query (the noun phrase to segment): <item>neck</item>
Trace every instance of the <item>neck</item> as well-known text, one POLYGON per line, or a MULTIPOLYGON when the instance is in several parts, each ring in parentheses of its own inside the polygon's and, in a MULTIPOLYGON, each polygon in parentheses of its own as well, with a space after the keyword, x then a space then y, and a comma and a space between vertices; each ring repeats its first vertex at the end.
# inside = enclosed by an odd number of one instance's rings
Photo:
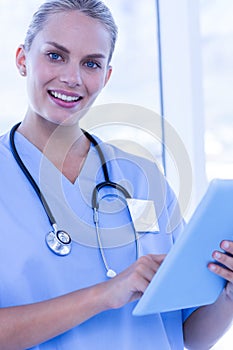
POLYGON ((78 123, 71 125, 59 125, 51 122, 39 117, 28 117, 27 114, 18 129, 19 132, 23 135, 43 153, 48 147, 54 148, 54 152, 60 153, 60 151, 65 150, 75 143, 83 134, 80 128, 78 123))
POLYGON ((58 125, 50 122, 38 117, 33 119, 26 116, 17 130, 25 137, 43 153, 69 180, 73 182, 79 174, 90 147, 90 142, 84 135, 78 124, 70 125, 58 125))

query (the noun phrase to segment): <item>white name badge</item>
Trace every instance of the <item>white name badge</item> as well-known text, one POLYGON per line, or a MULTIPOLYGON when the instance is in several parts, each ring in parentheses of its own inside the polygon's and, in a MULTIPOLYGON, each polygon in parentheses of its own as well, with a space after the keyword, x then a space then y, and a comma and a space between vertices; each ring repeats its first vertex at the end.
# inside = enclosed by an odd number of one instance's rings
POLYGON ((152 200, 146 200, 130 198, 126 198, 129 210, 134 226, 135 230, 138 232, 152 232, 159 231, 159 227, 156 213, 154 203, 152 200))

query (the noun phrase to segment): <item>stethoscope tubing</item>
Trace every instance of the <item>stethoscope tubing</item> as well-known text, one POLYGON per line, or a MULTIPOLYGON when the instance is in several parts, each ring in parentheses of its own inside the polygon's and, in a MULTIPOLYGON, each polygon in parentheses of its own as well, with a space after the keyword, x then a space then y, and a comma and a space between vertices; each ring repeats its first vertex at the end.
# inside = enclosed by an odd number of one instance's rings
MULTIPOLYGON (((12 154, 15 160, 35 191, 43 206, 53 230, 46 235, 46 242, 49 248, 56 254, 62 256, 69 254, 71 250, 71 238, 69 234, 62 230, 58 230, 55 218, 44 196, 39 187, 28 170, 20 157, 15 145, 14 136, 17 129, 21 123, 18 123, 13 126, 10 132, 10 146, 12 154)), ((117 183, 110 180, 107 167, 107 163, 101 148, 95 138, 86 131, 82 130, 85 135, 96 148, 98 154, 100 159, 104 177, 104 181, 96 185, 93 191, 92 196, 93 221, 95 226, 99 251, 100 251, 101 257, 106 270, 107 277, 111 278, 115 276, 116 272, 110 268, 106 259, 100 233, 98 209, 99 209, 99 202, 98 195, 100 190, 105 187, 111 187, 122 193, 125 199, 131 198, 130 193, 124 187, 117 183)), ((136 260, 139 255, 139 238, 133 224, 136 248, 136 260)))
POLYGON ((20 157, 15 145, 14 138, 15 133, 21 123, 22 122, 20 122, 15 125, 12 128, 10 132, 10 145, 12 154, 20 168, 32 186, 39 198, 41 202, 48 217, 49 221, 52 226, 56 225, 56 221, 45 198, 39 187, 28 170, 20 157))

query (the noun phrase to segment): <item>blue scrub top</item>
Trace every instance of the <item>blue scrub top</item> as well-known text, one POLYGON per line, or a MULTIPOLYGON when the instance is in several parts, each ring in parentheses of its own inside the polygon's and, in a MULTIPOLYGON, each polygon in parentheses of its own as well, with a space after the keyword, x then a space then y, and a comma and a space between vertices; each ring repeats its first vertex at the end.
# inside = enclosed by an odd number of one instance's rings
MULTIPOLYGON (((92 192, 96 184, 104 180, 99 157, 95 147, 91 147, 80 175, 73 185, 25 138, 17 132, 15 138, 16 147, 25 164, 44 194, 57 221, 59 229, 64 229, 72 235, 72 251, 68 256, 62 257, 56 255, 47 248, 45 241, 45 234, 52 230, 49 221, 41 203, 32 187, 12 156, 9 143, 9 133, 0 137, 0 181, 1 185, 0 196, 1 243, 0 248, 0 307, 20 305, 47 300, 106 280, 106 272, 98 248, 92 215, 91 200, 92 192)), ((138 350, 144 349, 173 350, 180 350, 184 348, 183 344, 182 323, 192 310, 181 311, 138 317, 132 316, 135 301, 117 310, 108 310, 93 317, 82 324, 49 341, 34 347, 32 349, 61 350, 88 349, 101 350, 105 349, 138 350)), ((133 198, 154 200, 160 232, 145 232, 140 234, 140 254, 152 253, 156 254, 167 253, 183 227, 175 197, 156 165, 149 161, 126 153, 110 145, 101 145, 106 158, 111 181, 118 182, 127 188, 133 198)), ((100 194, 101 199, 100 214, 101 237, 105 248, 105 253, 109 266, 119 273, 136 260, 136 253, 133 230, 130 216, 118 193, 111 189, 103 189, 100 194)))

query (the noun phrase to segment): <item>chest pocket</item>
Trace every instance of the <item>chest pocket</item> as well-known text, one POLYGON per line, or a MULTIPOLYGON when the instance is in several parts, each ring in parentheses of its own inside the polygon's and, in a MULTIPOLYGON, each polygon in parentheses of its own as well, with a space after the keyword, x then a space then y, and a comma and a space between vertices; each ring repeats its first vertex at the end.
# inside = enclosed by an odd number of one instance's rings
POLYGON ((173 238, 172 234, 165 234, 161 232, 157 231, 153 231, 155 232, 142 232, 138 234, 139 238, 139 245, 140 249, 139 250, 140 256, 146 255, 149 254, 167 254, 171 248, 173 244, 173 238))
POLYGON ((155 203, 151 200, 147 200, 131 198, 127 198, 126 200, 133 224, 135 229, 138 233, 143 232, 152 232, 156 233, 159 229, 158 221, 154 204, 155 203))

